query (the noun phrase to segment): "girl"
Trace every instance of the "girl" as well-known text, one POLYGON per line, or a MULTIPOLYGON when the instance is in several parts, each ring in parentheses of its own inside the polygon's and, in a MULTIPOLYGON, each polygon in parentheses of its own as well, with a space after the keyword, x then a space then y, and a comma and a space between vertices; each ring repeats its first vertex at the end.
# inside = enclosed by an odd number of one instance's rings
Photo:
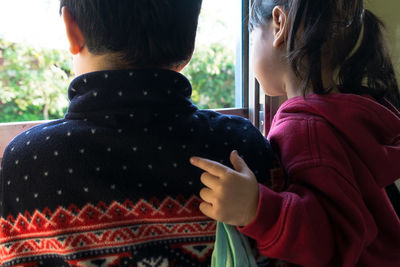
POLYGON ((212 161, 195 157, 191 159, 192 164, 206 170, 200 179, 206 187, 199 193, 204 201, 200 207, 203 213, 216 220, 239 227, 239 231, 257 241, 259 251, 266 256, 305 266, 400 266, 400 222, 383 188, 400 178, 400 114, 396 109, 400 102, 399 91, 392 64, 385 46, 381 30, 382 24, 371 12, 365 9, 363 0, 329 0, 319 1, 297 0, 255 0, 250 20, 254 40, 254 72, 266 94, 273 96, 285 95, 289 98, 281 107, 275 117, 268 138, 277 153, 290 180, 288 187, 284 192, 275 192, 267 187, 257 184, 253 174, 235 151, 230 155, 234 170, 212 161))

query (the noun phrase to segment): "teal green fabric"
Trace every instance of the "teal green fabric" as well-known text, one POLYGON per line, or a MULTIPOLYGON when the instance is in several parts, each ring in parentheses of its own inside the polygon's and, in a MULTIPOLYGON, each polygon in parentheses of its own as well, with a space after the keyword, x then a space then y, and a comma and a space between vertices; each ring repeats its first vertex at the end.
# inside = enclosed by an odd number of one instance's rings
POLYGON ((256 261, 252 253, 248 239, 237 230, 236 227, 219 222, 217 224, 215 247, 213 252, 212 259, 211 267, 257 267, 256 261))

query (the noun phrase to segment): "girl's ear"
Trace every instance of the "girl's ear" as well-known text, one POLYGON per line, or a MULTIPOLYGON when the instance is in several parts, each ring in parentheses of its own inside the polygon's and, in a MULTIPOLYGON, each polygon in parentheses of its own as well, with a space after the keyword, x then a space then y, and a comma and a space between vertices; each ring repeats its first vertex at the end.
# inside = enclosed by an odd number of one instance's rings
POLYGON ((62 17, 65 25, 66 33, 69 42, 71 54, 76 55, 82 51, 82 50, 85 46, 85 40, 82 32, 72 15, 69 9, 69 8, 64 6, 62 9, 62 17))
POLYGON ((274 47, 278 47, 283 44, 284 44, 287 38, 288 27, 287 22, 288 13, 280 6, 277 6, 273 9, 272 14, 272 21, 274 32, 274 40, 273 45, 274 47))

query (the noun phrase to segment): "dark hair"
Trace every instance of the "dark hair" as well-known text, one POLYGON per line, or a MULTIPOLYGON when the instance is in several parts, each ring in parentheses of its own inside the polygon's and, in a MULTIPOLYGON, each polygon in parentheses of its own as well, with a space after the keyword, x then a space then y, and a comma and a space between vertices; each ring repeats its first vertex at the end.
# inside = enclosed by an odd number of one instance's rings
POLYGON ((363 94, 368 94, 380 101, 384 97, 398 108, 400 107, 400 97, 398 84, 382 31, 383 23, 371 12, 365 9, 363 0, 328 0, 320 1, 298 0, 255 0, 250 17, 250 30, 267 24, 272 18, 272 11, 275 6, 282 6, 288 13, 289 34, 287 44, 288 58, 296 75, 303 80, 303 90, 304 96, 309 86, 313 88, 314 93, 321 94, 329 93, 333 88, 324 88, 322 78, 322 69, 332 70, 332 75, 337 74, 337 86, 342 93, 363 94))
POLYGON ((202 0, 82 0, 60 0, 60 11, 65 6, 69 8, 73 16, 83 33, 89 52, 96 54, 104 54, 111 53, 117 55, 116 61, 121 61, 121 64, 130 67, 168 67, 177 65, 189 59, 193 51, 202 0))

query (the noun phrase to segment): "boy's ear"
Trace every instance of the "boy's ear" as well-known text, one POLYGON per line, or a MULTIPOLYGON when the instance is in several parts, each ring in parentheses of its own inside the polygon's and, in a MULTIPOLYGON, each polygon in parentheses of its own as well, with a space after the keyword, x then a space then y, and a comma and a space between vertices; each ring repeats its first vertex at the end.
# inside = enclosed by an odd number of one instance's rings
POLYGON ((69 42, 71 54, 76 55, 81 52, 85 45, 85 39, 82 32, 77 23, 73 17, 69 9, 69 8, 64 6, 62 9, 62 17, 65 25, 66 33, 69 42))
POLYGON ((274 32, 274 40, 273 45, 274 47, 278 47, 284 43, 285 43, 287 37, 286 35, 288 31, 287 19, 288 15, 286 11, 280 6, 276 6, 272 11, 272 15, 273 19, 272 20, 274 32))

